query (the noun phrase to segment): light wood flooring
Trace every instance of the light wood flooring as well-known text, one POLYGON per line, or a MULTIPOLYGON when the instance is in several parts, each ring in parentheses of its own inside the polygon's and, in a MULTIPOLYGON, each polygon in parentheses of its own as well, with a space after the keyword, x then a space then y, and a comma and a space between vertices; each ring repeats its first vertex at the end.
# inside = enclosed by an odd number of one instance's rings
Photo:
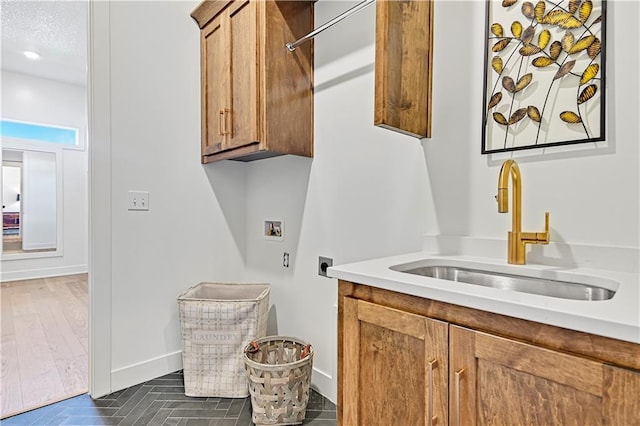
POLYGON ((1 395, 0 418, 4 418, 21 412, 87 392, 88 386, 88 291, 86 274, 0 283, 1 341, 0 352, 1 364, 0 377, 1 395))
POLYGON ((3 238, 3 253, 6 254, 36 253, 45 252, 51 252, 57 250, 54 248, 45 249, 27 250, 22 250, 22 240, 21 236, 17 235, 4 235, 3 238))

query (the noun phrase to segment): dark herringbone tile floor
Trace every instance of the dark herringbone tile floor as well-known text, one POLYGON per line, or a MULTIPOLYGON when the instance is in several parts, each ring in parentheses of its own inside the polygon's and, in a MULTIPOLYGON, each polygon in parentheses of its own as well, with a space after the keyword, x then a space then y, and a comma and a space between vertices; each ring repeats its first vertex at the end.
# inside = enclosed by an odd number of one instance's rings
MULTIPOLYGON (((215 426, 252 426, 250 398, 243 399, 221 398, 195 398, 184 396, 183 377, 180 371, 114 393, 94 401, 87 395, 83 395, 12 417, 0 421, 1 426, 18 425, 74 425, 78 426, 93 425, 130 425, 215 426)), ((307 407, 305 425, 328 426, 336 425, 336 406, 313 390, 307 407)))

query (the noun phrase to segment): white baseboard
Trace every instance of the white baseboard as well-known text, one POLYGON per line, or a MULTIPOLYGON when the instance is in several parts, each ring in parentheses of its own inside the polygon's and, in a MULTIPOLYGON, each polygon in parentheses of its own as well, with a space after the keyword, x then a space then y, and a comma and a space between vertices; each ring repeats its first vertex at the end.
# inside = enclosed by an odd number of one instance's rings
POLYGON ((112 371, 111 376, 111 391, 113 392, 127 388, 170 373, 182 369, 182 351, 177 351, 172 353, 120 368, 112 371))
MULTIPOLYGON (((111 371, 111 392, 115 392, 162 376, 178 370, 182 369, 182 351, 177 351, 172 353, 111 371)), ((336 399, 336 391, 332 377, 319 369, 313 367, 312 382, 312 387, 328 399, 335 403, 336 399)), ((99 397, 104 395, 93 396, 99 397)))
POLYGON ((336 391, 336 387, 334 382, 332 376, 314 367, 312 375, 312 387, 325 397, 331 401, 335 403, 337 399, 336 391))
POLYGON ((0 274, 0 282, 14 281, 32 279, 61 276, 87 273, 88 269, 86 263, 81 265, 76 265, 60 267, 56 267, 37 269, 33 269, 17 271, 2 271, 0 274))

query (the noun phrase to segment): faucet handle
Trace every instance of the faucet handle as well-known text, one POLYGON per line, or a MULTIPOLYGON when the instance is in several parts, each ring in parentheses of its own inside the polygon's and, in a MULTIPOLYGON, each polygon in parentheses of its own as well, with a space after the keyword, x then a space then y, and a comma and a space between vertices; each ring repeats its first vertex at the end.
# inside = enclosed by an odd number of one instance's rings
POLYGON ((550 218, 549 220, 550 215, 549 212, 545 212, 545 232, 548 233, 549 233, 550 223, 550 218))
POLYGON ((545 212, 545 228, 544 232, 540 233, 537 233, 537 239, 539 243, 544 244, 548 244, 550 240, 550 225, 549 212, 545 212))

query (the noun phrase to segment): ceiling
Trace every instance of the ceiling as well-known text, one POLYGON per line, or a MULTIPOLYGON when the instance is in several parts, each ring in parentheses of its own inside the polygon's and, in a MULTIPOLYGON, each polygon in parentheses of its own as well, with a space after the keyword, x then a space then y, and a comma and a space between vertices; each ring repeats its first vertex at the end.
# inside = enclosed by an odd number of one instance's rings
POLYGON ((1 18, 1 64, 3 70, 12 71, 79 85, 86 86, 87 74, 87 22, 88 10, 87 1, 57 0, 34 1, 30 0, 1 0, 0 12, 1 18), (26 49, 40 53, 40 58, 36 60, 27 59, 23 53, 26 49))

